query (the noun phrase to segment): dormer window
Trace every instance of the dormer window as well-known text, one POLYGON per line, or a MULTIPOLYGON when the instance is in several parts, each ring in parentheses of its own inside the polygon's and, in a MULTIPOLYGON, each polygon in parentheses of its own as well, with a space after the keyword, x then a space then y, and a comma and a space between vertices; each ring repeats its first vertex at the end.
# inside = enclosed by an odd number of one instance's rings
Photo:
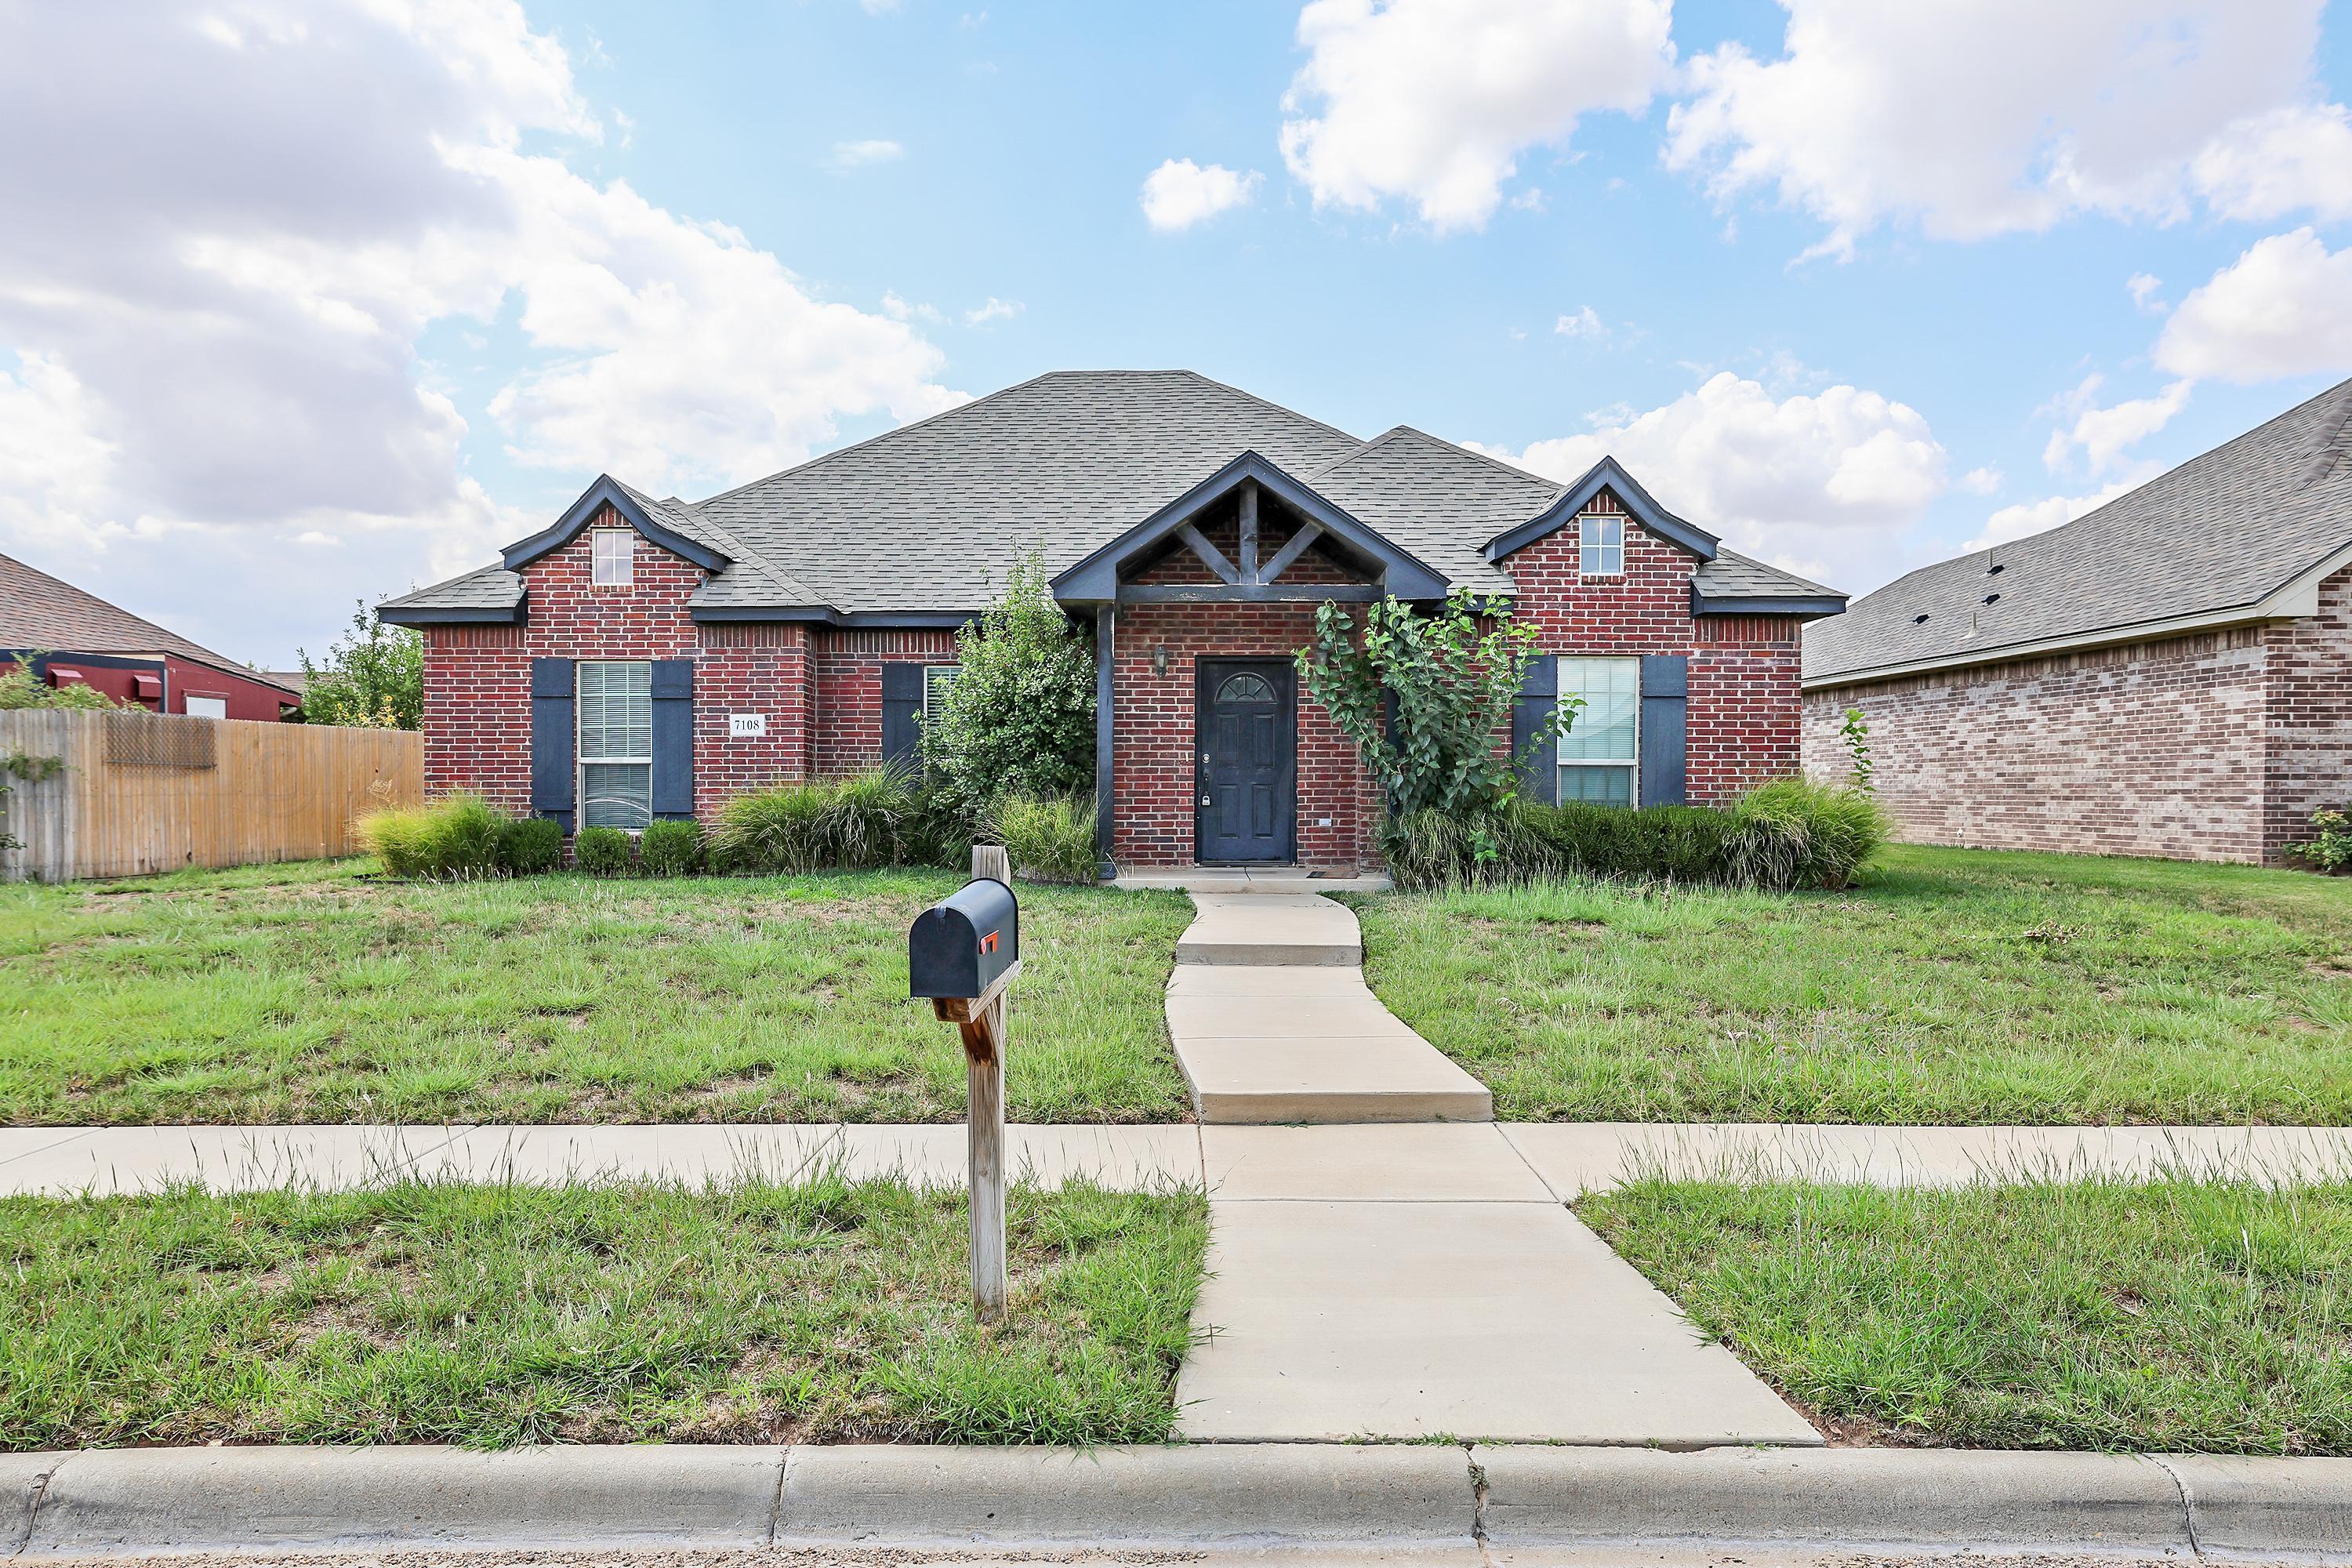
POLYGON ((592 583, 597 586, 628 587, 633 585, 635 531, 627 529, 600 529, 592 532, 592 583))
POLYGON ((1584 514, 1579 518, 1580 573, 1584 577, 1616 576, 1624 574, 1624 525, 1622 517, 1601 514, 1584 514))

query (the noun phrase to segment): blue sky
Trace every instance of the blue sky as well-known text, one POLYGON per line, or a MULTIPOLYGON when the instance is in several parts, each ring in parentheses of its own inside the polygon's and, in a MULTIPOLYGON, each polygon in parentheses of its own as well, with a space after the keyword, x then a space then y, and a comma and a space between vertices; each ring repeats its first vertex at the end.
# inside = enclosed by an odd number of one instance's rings
POLYGON ((568 502, 599 469, 689 499, 1049 368, 1188 365, 1367 436, 1404 422, 1561 474, 1613 450, 1664 500, 1745 548, 1858 593, 1925 561, 2055 522, 2352 373, 2352 80, 2342 16, 2304 0, 2106 0, 1913 9, 1865 0, 1358 0, 1158 6, 801 0, 694 4, 189 0, 126 52, 83 7, 0 6, 0 135, 48 154, 0 171, 0 199, 32 218, 0 244, 0 546, 236 655, 277 665, 375 598, 478 563, 568 502))

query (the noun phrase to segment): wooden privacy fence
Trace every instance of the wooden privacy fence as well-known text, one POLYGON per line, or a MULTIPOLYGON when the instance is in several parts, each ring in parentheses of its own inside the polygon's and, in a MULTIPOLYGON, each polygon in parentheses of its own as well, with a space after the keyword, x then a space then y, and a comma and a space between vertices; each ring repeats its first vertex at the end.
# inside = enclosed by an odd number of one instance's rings
POLYGON ((21 710, 0 712, 0 783, 8 785, 0 830, 20 847, 0 848, 0 880, 58 881, 357 854, 350 828, 354 816, 381 805, 417 804, 423 797, 423 738, 415 732, 205 719, 134 711, 21 710))

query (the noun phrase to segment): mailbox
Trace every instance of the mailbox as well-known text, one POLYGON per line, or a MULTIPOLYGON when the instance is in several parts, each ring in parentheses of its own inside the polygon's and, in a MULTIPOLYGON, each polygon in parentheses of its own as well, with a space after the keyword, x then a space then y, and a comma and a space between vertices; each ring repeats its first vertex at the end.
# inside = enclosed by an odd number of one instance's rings
POLYGON ((990 879, 976 879, 917 918, 909 931, 910 996, 918 998, 974 998, 987 995, 1018 960, 1018 910, 1014 895, 1005 883, 990 879))

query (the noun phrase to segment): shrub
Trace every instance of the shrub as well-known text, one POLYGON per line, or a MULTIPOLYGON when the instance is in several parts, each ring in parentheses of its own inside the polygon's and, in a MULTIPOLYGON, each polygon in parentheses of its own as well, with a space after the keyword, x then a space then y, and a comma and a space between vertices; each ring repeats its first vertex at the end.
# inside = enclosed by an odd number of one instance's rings
POLYGON ((707 839, 710 860, 717 868, 772 874, 874 868, 891 865, 953 863, 969 839, 968 829, 956 804, 944 792, 919 787, 904 770, 887 769, 833 780, 782 783, 740 796, 724 805, 707 839))
POLYGON ((958 636, 959 667, 920 742, 926 768, 940 787, 975 822, 1002 794, 1055 795, 1091 788, 1094 771, 1095 675, 1092 651, 1066 612, 1052 599, 1041 561, 1033 553, 1015 562, 1003 595, 958 636))
POLYGON ((1090 796, 1076 795, 1045 796, 1009 795, 1000 800, 991 815, 990 830, 995 840, 1005 847, 1015 876, 1029 882, 1090 883, 1097 879, 1095 802, 1090 796))
POLYGON ((593 826, 581 829, 575 837, 573 849, 576 865, 580 870, 594 876, 617 877, 628 874, 632 868, 634 847, 629 834, 623 829, 606 826, 593 826))
POLYGON ((1733 803, 1726 814, 1733 820, 1728 844, 1730 880, 1775 891, 1804 887, 1832 889, 1847 887, 1859 868, 1885 844, 1890 829, 1883 806, 1867 792, 1789 778, 1762 784, 1733 803))
POLYGON ((421 729, 423 691, 423 635, 415 629, 377 622, 362 603, 356 607, 348 630, 331 646, 324 658, 315 662, 303 647, 296 650, 304 674, 303 719, 310 723, 414 731, 421 729))
POLYGON ((2287 854, 2321 871, 2332 874, 2352 869, 2352 816, 2343 810, 2324 808, 2315 812, 2308 820, 2318 832, 2313 841, 2288 847, 2287 854))
MULTIPOLYGON (((1496 736, 1509 732, 1527 668, 1541 655, 1538 627, 1510 618, 1507 605, 1458 590, 1432 616, 1391 597, 1365 607, 1360 632, 1354 612, 1328 600, 1317 609, 1314 646, 1296 653, 1296 664, 1308 691, 1356 746, 1392 811, 1408 818, 1432 808, 1460 816, 1494 814, 1517 793, 1516 760, 1497 746, 1496 736)), ((1546 719, 1523 742, 1525 752, 1566 731, 1581 701, 1572 698, 1546 705, 1546 719)))
POLYGON ((364 815, 354 823, 354 832, 367 850, 377 856, 388 874, 397 877, 455 880, 492 876, 501 870, 500 837, 509 820, 476 795, 456 794, 421 806, 387 808, 364 815))
POLYGON ((1515 801, 1489 813, 1458 814, 1430 810, 1383 823, 1382 855, 1397 885, 1408 890, 1529 882, 1570 873, 1615 879, 1757 887, 1769 890, 1843 887, 1886 840, 1888 825, 1874 797, 1861 791, 1787 779, 1767 784, 1723 808, 1675 805, 1630 810, 1580 803, 1551 806, 1515 801))
POLYGON ((500 868, 511 875, 535 875, 554 871, 561 864, 562 846, 562 826, 551 818, 521 818, 501 825, 496 849, 500 868))
POLYGON ((10 657, 21 660, 0 671, 0 710, 112 710, 131 707, 84 684, 71 682, 54 688, 34 675, 31 665, 37 653, 26 652, 10 657))
POLYGON ((647 876, 684 876, 699 869, 703 857, 703 833, 698 824, 685 820, 658 820, 648 825, 642 833, 638 845, 641 870, 647 876))

